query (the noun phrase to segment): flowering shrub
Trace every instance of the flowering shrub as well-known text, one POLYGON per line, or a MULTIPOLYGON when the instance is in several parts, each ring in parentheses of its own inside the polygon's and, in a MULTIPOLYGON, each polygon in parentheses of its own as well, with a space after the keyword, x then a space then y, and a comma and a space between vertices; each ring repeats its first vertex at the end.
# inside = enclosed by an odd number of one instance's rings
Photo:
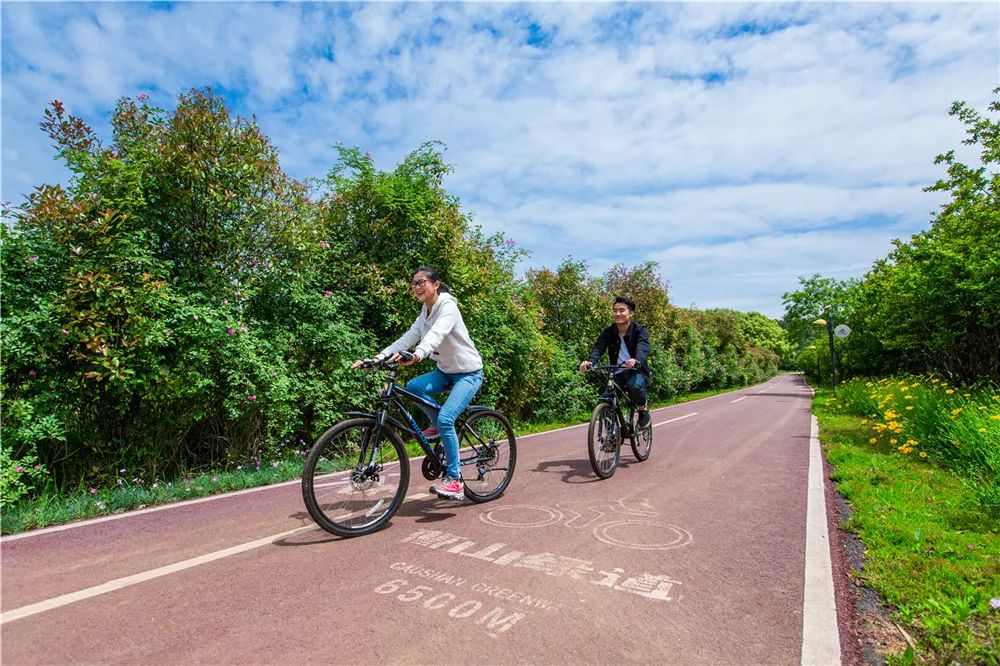
POLYGON ((3 446, 0 450, 0 508, 15 504, 19 499, 29 491, 35 482, 45 478, 47 472, 34 455, 27 455, 19 459, 13 459, 10 454, 10 449, 3 446))
POLYGON ((986 506, 1000 509, 1000 392, 994 387, 971 389, 953 386, 938 377, 924 376, 873 380, 853 379, 838 386, 839 403, 846 412, 865 417, 862 422, 870 431, 869 444, 890 446, 904 455, 910 455, 949 467, 972 481, 980 501, 986 506))

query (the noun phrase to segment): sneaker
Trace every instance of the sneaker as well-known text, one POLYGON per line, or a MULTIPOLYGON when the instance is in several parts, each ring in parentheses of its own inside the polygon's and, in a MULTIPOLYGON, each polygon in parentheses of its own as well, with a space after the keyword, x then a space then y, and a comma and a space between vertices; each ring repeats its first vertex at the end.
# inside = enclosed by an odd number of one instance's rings
POLYGON ((649 426, 650 420, 649 409, 639 410, 638 423, 639 428, 645 428, 649 426))
POLYGON ((422 431, 423 436, 428 440, 437 439, 440 435, 439 429, 433 428, 428 428, 422 431))
POLYGON ((463 500, 465 496, 463 482, 460 480, 446 478, 430 487, 430 492, 444 499, 463 500))

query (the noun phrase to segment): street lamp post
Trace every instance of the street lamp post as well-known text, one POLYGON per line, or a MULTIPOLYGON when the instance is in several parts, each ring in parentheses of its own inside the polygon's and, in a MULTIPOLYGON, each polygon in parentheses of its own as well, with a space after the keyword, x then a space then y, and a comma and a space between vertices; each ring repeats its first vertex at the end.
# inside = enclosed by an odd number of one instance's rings
POLYGON ((830 351, 831 375, 833 393, 836 397, 836 363, 834 345, 834 334, 832 320, 832 316, 828 315, 826 319, 821 318, 813 322, 817 325, 822 325, 826 327, 828 334, 829 347, 830 351))

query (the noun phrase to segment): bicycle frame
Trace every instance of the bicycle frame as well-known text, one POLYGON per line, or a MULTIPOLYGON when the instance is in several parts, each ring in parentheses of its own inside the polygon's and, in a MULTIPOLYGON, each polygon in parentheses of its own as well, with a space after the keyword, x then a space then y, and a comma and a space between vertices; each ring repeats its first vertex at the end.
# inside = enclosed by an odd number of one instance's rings
POLYGON ((633 369, 620 365, 612 366, 596 366, 589 369, 589 371, 599 371, 607 373, 607 389, 600 399, 610 404, 614 410, 620 426, 626 430, 632 429, 632 418, 637 409, 629 396, 614 380, 614 371, 622 369, 633 369), (622 413, 621 404, 622 400, 627 404, 628 418, 622 413))
MULTIPOLYGON (((445 463, 444 458, 434 450, 400 396, 401 395, 416 404, 424 406, 438 413, 443 406, 396 385, 397 366, 388 367, 389 373, 379 399, 379 404, 374 413, 352 412, 347 415, 375 417, 376 423, 373 442, 364 442, 360 459, 366 461, 365 465, 369 467, 381 442, 382 431, 386 424, 413 435, 416 439, 424 454, 443 467, 445 463), (392 414, 392 407, 405 419, 405 423, 398 420, 392 414)), ((473 456, 462 458, 459 454, 459 466, 477 463, 479 454, 475 442, 470 442, 473 450, 473 456)), ((455 423, 456 431, 460 431, 464 423, 464 416, 459 416, 455 423)))

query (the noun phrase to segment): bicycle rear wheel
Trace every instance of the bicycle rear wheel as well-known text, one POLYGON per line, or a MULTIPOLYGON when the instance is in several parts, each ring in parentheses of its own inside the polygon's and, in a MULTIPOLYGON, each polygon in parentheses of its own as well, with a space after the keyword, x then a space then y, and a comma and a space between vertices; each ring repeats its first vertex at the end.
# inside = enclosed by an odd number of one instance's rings
POLYGON ((516 462, 516 440, 511 425, 503 414, 494 410, 477 410, 468 415, 459 431, 460 457, 462 461, 462 473, 466 497, 475 502, 485 502, 499 497, 511 482, 516 462))
POLYGON ((409 478, 409 465, 405 448, 394 431, 387 427, 382 429, 380 441, 375 442, 376 422, 371 418, 358 418, 341 422, 323 434, 314 445, 306 458, 302 480, 303 499, 311 517, 323 529, 343 537, 361 536, 378 530, 388 522, 404 500, 409 478))
POLYGON ((593 410, 588 431, 588 451, 591 464, 598 477, 605 479, 613 475, 618 465, 620 453, 620 436, 618 420, 612 405, 601 401, 593 410))
POLYGON ((637 424, 638 431, 631 436, 630 441, 635 458, 640 461, 646 461, 650 454, 653 441, 653 434, 652 425, 651 423, 644 428, 638 428, 637 424))

